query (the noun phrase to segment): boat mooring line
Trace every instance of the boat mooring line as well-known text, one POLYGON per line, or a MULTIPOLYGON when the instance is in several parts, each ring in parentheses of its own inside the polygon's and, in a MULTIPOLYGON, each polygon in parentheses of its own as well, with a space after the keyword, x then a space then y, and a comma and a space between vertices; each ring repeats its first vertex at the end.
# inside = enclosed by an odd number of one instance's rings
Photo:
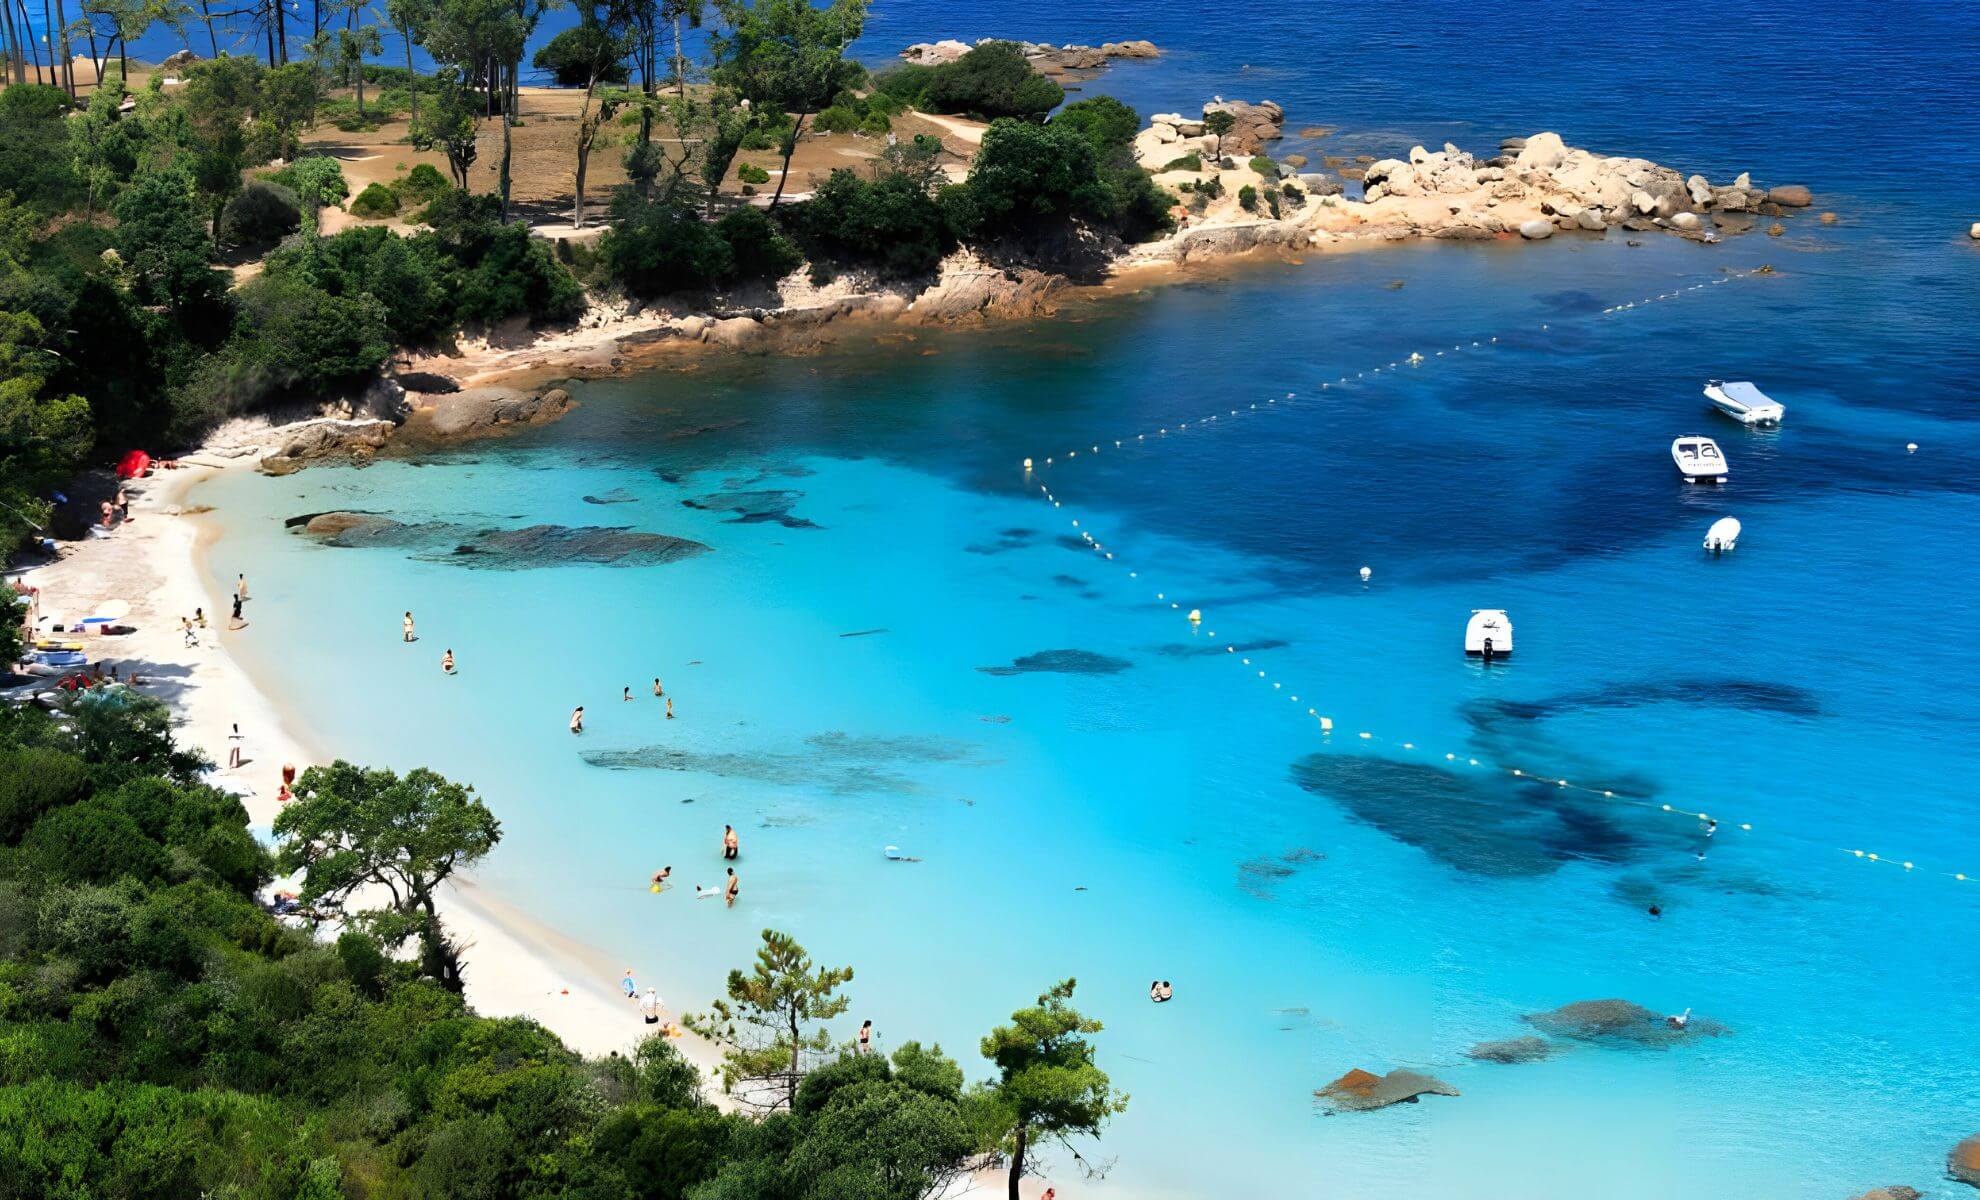
MULTIPOLYGON (((1220 420, 1276 409, 1283 399, 1289 407, 1299 399, 1298 392, 1287 392, 1284 397, 1249 403, 1245 409, 1233 408, 1200 416, 1109 440, 1112 449, 1121 449, 1191 429, 1213 425, 1220 420)), ((1374 366, 1318 385, 1323 393, 1405 368, 1414 368, 1469 349, 1489 349, 1501 343, 1498 335, 1457 342, 1447 350, 1438 349, 1428 356, 1416 351, 1401 359, 1374 366)), ((1758 274, 1772 274, 1772 267, 1764 266, 1752 270, 1728 273, 1720 277, 1629 302, 1603 308, 1599 316, 1611 317, 1659 302, 1678 299, 1690 293, 1758 274)), ((1083 453, 1094 457, 1109 448, 1109 441, 1101 441, 1053 455, 1026 457, 1021 465, 1028 472, 1057 464, 1062 459, 1070 463, 1083 453)), ((1550 323, 1540 323, 1538 331, 1550 331, 1550 323)))
MULTIPOLYGON (((1444 752, 1440 756, 1447 763, 1498 773, 1532 784, 1585 794, 1608 802, 1711 823, 1717 820, 1709 812, 1693 810, 1613 788, 1577 783, 1556 772, 1540 771, 1488 761, 1470 753, 1444 752)), ((1225 641, 1223 658, 1230 661, 1258 682, 1296 706, 1303 704, 1298 688, 1254 663, 1251 657, 1239 652, 1234 642, 1225 641)), ((1121 568, 1144 589, 1148 587, 1138 570, 1130 569, 1105 544, 1097 540, 1078 518, 1070 521, 1088 547, 1105 560, 1121 568)), ((1152 591, 1152 604, 1173 612, 1195 630, 1204 624, 1201 609, 1185 607, 1165 589, 1152 591)), ((1380 735, 1367 729, 1353 732, 1353 740, 1393 747, 1407 752, 1437 755, 1416 741, 1380 735)), ((1304 714, 1316 722, 1324 745, 1331 745, 1337 722, 1308 701, 1304 714)), ((1064 504, 1046 485, 1037 485, 1042 500, 1063 511, 1064 504)), ((1753 827, 1750 822, 1723 822, 1726 826, 1750 833, 1753 827)), ((1214 629, 1204 633, 1215 644, 1218 638, 1214 629)))

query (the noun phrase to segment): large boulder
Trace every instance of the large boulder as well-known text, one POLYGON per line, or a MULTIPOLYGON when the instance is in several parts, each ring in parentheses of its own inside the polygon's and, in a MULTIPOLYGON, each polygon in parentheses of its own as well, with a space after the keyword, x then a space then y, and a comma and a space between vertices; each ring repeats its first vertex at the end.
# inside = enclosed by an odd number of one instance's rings
POLYGON ((1980 1132, 1963 1140, 1948 1153, 1947 1172, 1950 1177, 1960 1182, 1980 1188, 1980 1132))
POLYGON ((1551 132, 1543 132, 1528 137, 1518 151, 1514 163, 1515 168, 1522 171, 1544 171, 1552 169, 1560 163, 1566 154, 1567 148, 1558 134, 1551 132))
POLYGON ((1544 240, 1553 234, 1555 227, 1552 222, 1542 219, 1534 219, 1520 223, 1518 230, 1522 238, 1529 240, 1544 240))
POLYGON ((1295 182, 1311 196, 1334 196, 1343 195, 1344 185, 1340 179, 1322 173, 1302 173, 1297 176, 1295 182))
POLYGON ((1714 193, 1711 184, 1701 175, 1694 174, 1686 180, 1686 186, 1693 204, 1700 207, 1704 207, 1712 202, 1714 193))
POLYGON ((1905 1185, 1890 1185, 1871 1189, 1851 1199, 1854 1200, 1922 1200, 1922 1194, 1917 1190, 1905 1185))
POLYGON ((1268 142, 1282 138, 1283 110, 1277 103, 1267 100, 1255 104, 1242 101, 1225 101, 1220 99, 1204 105, 1202 110, 1205 117, 1214 112, 1228 112, 1236 121, 1231 132, 1222 138, 1221 149, 1224 154, 1241 158, 1260 153, 1268 142))
POLYGON ((165 76, 179 77, 200 61, 200 57, 188 49, 182 49, 170 55, 160 62, 158 66, 160 73, 165 76))
POLYGON ((911 65, 936 66, 956 61, 969 52, 972 47, 966 43, 951 38, 933 43, 921 43, 912 45, 900 52, 900 57, 911 65))
POLYGON ((1314 1093, 1327 1102, 1331 1110, 1339 1112, 1370 1111, 1398 1103, 1414 1103, 1420 1095, 1430 1094, 1456 1097, 1461 1094, 1457 1089, 1433 1077, 1400 1068, 1382 1077, 1356 1067, 1314 1093))
POLYGON ((1800 185, 1786 185, 1772 188, 1767 193, 1767 199, 1772 203, 1785 207, 1808 207, 1812 202, 1812 195, 1807 187, 1800 185))

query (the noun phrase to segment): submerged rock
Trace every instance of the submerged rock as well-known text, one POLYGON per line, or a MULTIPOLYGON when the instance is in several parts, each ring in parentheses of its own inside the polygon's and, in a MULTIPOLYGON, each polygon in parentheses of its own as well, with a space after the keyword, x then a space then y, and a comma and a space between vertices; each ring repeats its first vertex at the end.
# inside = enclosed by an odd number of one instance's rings
POLYGON ((1382 1077, 1360 1068, 1355 1068, 1315 1092, 1316 1097, 1325 1100, 1333 1112, 1370 1111, 1398 1103, 1413 1103, 1423 1094, 1457 1097, 1461 1094, 1456 1088, 1433 1077, 1404 1069, 1398 1069, 1382 1077))
POLYGON ((1681 1028, 1673 1027, 1666 1017, 1634 1003, 1618 999, 1603 999, 1569 1003, 1552 1011, 1525 1015, 1522 1019, 1545 1033, 1581 1041, 1646 1048, 1664 1049, 1698 1037, 1717 1037, 1729 1032, 1723 1025, 1708 1018, 1694 1016, 1681 1028))
POLYGON ((1029 673, 1055 673, 1093 675, 1113 675, 1129 669, 1133 664, 1127 660, 1078 649, 1059 649, 1043 651, 1017 658, 1009 666, 990 666, 976 668, 983 673, 996 676, 1008 676, 1029 673))
POLYGON ((1806 207, 1812 204, 1812 195, 1807 187, 1800 185, 1785 185, 1769 189, 1767 196, 1768 201, 1784 207, 1806 207))
POLYGON ((1515 1038, 1478 1043, 1466 1052, 1468 1057, 1481 1061, 1504 1064, 1515 1064, 1542 1061, 1556 1053, 1556 1045, 1540 1037, 1529 1035, 1515 1038))
POLYGON ((302 532, 325 545, 346 548, 374 547, 414 551, 418 556, 482 569, 525 569, 572 564, 647 566, 673 562, 708 551, 706 544, 662 534, 607 527, 575 527, 541 524, 515 529, 479 529, 449 522, 404 522, 374 513, 338 512, 312 514, 300 527, 302 532))
POLYGON ((1922 1194, 1917 1190, 1905 1185, 1889 1185, 1872 1189, 1852 1198, 1852 1200, 1922 1200, 1922 1194))
POLYGON ((1980 1189, 1980 1132, 1963 1140, 1948 1153, 1947 1172, 1949 1177, 1980 1189))

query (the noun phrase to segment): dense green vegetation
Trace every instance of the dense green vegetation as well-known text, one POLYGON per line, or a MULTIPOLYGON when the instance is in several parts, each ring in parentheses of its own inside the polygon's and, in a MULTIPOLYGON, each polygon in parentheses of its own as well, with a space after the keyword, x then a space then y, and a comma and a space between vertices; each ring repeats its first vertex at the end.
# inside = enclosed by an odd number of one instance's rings
POLYGON ((419 769, 402 776, 341 763, 305 771, 277 822, 274 854, 251 837, 241 803, 201 781, 203 763, 174 746, 162 705, 115 686, 79 697, 59 713, 0 707, 0 1185, 8 1196, 111 1198, 573 1197, 585 1200, 919 1200, 970 1169, 1000 1161, 1017 1180, 1043 1145, 1096 1134, 1125 1103, 1093 1060, 1094 1023, 1071 1009, 1072 981, 1058 984, 981 1041, 990 1076, 976 1085, 940 1047, 906 1041, 888 1058, 850 1054, 828 1023, 845 1012, 851 967, 819 967, 791 937, 766 930, 756 959, 695 1024, 723 1048, 723 1077, 743 1111, 719 1111, 668 1037, 650 1037, 626 1055, 585 1060, 530 1020, 478 1017, 461 1000, 462 951, 447 934, 436 889, 497 844, 501 825, 472 789, 419 769), (301 916, 280 920, 258 898, 277 870, 300 873, 301 916), (334 941, 310 936, 303 917, 344 914, 334 941))
POLYGON ((878 90, 909 106, 931 112, 965 115, 987 120, 1005 117, 1036 119, 1056 108, 1065 96, 1062 88, 1033 69, 1016 43, 994 40, 975 47, 953 62, 935 66, 905 65, 891 69, 876 80, 878 90))
POLYGON ((583 281, 648 299, 773 284, 811 261, 815 281, 848 271, 924 278, 963 243, 996 257, 1062 252, 1074 227, 1136 241, 1168 229, 1171 201, 1131 159, 1137 114, 1113 98, 1065 99, 1009 42, 984 43, 945 67, 895 69, 874 82, 844 52, 864 29, 867 0, 582 0, 577 25, 542 43, 531 61, 585 92, 576 128, 576 223, 583 224, 585 165, 605 129, 623 130, 629 186, 609 204, 611 228, 599 245, 558 254, 512 219, 512 123, 525 48, 549 0, 391 0, 295 47, 270 42, 269 63, 227 54, 190 67, 181 86, 128 93, 114 78, 81 100, 58 87, 19 83, 0 90, 0 319, 7 372, 0 398, 0 549, 11 549, 47 519, 49 494, 76 466, 139 446, 162 450, 194 440, 216 421, 275 401, 356 396, 399 346, 443 342, 466 325, 571 319, 584 307, 583 281), (804 199, 787 196, 791 155, 807 130, 888 138, 907 106, 995 118, 960 183, 931 138, 890 144, 869 169, 836 171, 804 199), (404 112, 412 144, 444 153, 450 178, 428 164, 355 191, 334 158, 299 153, 313 124, 364 127, 404 112), (686 60, 661 54, 662 38, 678 20, 711 24, 705 86, 688 89, 686 60), (425 48, 432 71, 367 62, 379 46, 376 15, 425 48), (401 235, 362 228, 324 237, 323 210, 341 207, 366 220, 396 218, 416 228, 401 235), (769 212, 734 208, 718 194, 732 172, 749 194, 769 190, 769 212), (469 194, 470 172, 496 154, 493 195, 469 194), (736 157, 751 147, 777 151, 785 170, 773 173, 736 157))

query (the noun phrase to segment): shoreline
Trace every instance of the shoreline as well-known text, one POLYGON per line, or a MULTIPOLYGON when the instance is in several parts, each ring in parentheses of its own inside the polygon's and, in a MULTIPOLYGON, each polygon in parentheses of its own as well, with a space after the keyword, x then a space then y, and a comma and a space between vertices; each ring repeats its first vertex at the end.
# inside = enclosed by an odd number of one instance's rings
MULTIPOLYGON (((237 771, 216 765, 210 782, 239 796, 257 838, 268 841, 282 765, 324 763, 335 757, 310 738, 271 680, 259 679, 226 646, 254 626, 228 631, 224 615, 232 605, 210 563, 223 532, 195 495, 201 484, 256 461, 252 450, 235 447, 219 460, 208 451, 187 456, 184 467, 131 483, 133 519, 108 537, 65 543, 61 557, 19 573, 20 582, 41 588, 44 610, 67 614, 113 598, 127 600, 134 632, 104 641, 91 656, 143 677, 141 691, 164 701, 172 710, 177 739, 222 763, 231 725, 241 723, 245 762, 237 771), (199 606, 211 610, 197 646, 185 646, 176 619, 199 606)), ((573 1050, 591 1057, 630 1052, 648 1028, 614 986, 621 965, 606 952, 553 928, 463 874, 449 883, 442 913, 464 950, 467 1003, 483 1016, 533 1018, 573 1050)), ((704 1074, 711 1102, 725 1103, 715 1074, 720 1052, 690 1031, 674 1044, 704 1074)), ((677 1021, 683 1009, 662 974, 643 968, 637 974, 661 992, 665 1013, 677 1021)), ((249 576, 251 617, 255 579, 249 576)))

